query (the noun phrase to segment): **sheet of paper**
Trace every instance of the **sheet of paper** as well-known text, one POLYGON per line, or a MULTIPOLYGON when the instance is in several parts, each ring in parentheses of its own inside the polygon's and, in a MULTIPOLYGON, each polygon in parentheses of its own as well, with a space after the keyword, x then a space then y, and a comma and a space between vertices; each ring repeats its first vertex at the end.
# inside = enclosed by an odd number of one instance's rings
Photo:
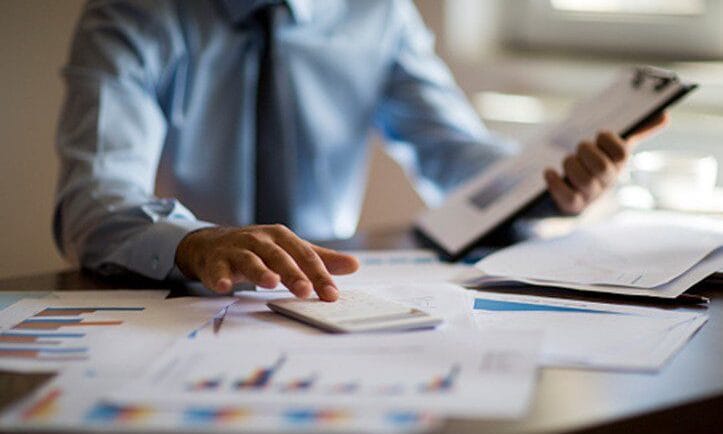
POLYGON ((526 284, 549 287, 558 287, 583 291, 638 296, 666 298, 672 299, 678 297, 696 284, 713 275, 723 262, 723 247, 719 249, 709 255, 685 273, 665 284, 652 288, 643 288, 609 285, 586 285, 556 282, 535 279, 515 278, 507 278, 494 276, 482 275, 469 279, 459 282, 465 287, 481 289, 513 285, 526 284))
MULTIPOLYGON (((455 282, 461 279, 470 278, 478 274, 478 270, 469 264, 452 263, 441 261, 437 253, 427 249, 411 249, 407 250, 372 250, 346 251, 360 261, 360 267, 358 271, 350 275, 332 276, 339 289, 352 289, 374 285, 435 283, 436 282, 455 282)), ((257 292, 282 292, 288 295, 288 291, 282 284, 272 290, 257 288, 257 292)), ((249 292, 247 291, 238 291, 237 295, 249 292)))
POLYGON ((471 265, 452 263, 440 261, 436 253, 429 250, 419 249, 413 250, 357 251, 348 253, 356 255, 360 262, 360 269, 354 274, 343 276, 336 276, 335 280, 340 287, 352 287, 360 285, 387 284, 410 284, 440 282, 451 282, 455 277, 469 273, 474 274, 475 270, 471 265))
POLYGON ((23 299, 30 298, 44 298, 50 295, 52 293, 45 291, 0 291, 0 311, 23 299))
POLYGON ((117 389, 127 383, 126 379, 84 376, 75 370, 60 375, 27 399, 5 412, 0 419, 0 427, 14 430, 49 429, 71 431, 93 431, 108 430, 141 432, 156 431, 211 432, 326 432, 383 433, 425 431, 438 425, 441 419, 429 413, 382 411, 361 411, 353 407, 295 405, 277 406, 246 405, 242 406, 193 404, 180 406, 140 404, 117 405, 101 400, 105 391, 117 389))
POLYGON ((546 366, 572 367, 615 370, 654 371, 661 368, 691 337, 707 321, 707 316, 697 312, 681 312, 658 309, 557 299, 552 298, 478 292, 473 305, 476 321, 481 330, 542 330, 544 334, 541 362, 546 366))
POLYGON ((584 228, 566 236, 552 239, 528 241, 503 249, 484 258, 476 264, 477 268, 488 275, 579 285, 607 285, 640 288, 653 288, 664 285, 681 276, 723 245, 723 231, 707 230, 658 219, 633 221, 615 221, 584 228))
POLYGON ((120 289, 116 290, 71 290, 55 291, 49 294, 49 297, 62 299, 75 298, 81 298, 94 299, 101 298, 105 299, 116 298, 124 298, 139 299, 144 298, 162 300, 166 298, 170 292, 169 290, 139 289, 120 289))
MULTIPOLYGON (((237 337, 244 338, 250 335, 270 335, 270 339, 274 339, 281 334, 285 336, 319 336, 327 334, 314 327, 272 312, 265 304, 271 300, 290 297, 289 292, 260 291, 258 292, 241 292, 236 294, 236 302, 214 321, 208 323, 191 333, 189 337, 199 339, 205 338, 226 339, 237 337)), ((473 293, 458 285, 443 282, 418 284, 363 284, 353 285, 353 289, 345 289, 344 291, 361 291, 417 308, 433 315, 443 318, 445 322, 440 329, 453 333, 459 330, 463 332, 475 327, 472 315, 468 308, 473 293)))
POLYGON ((42 372, 73 368, 83 369, 88 372, 118 376, 131 375, 142 369, 176 339, 207 322, 222 308, 233 302, 233 298, 181 298, 162 300, 143 296, 139 298, 67 298, 23 299, 4 310, 0 316, 0 369, 33 372, 42 372))
POLYGON ((431 412, 442 415, 507 418, 521 416, 526 410, 534 386, 538 333, 496 333, 484 336, 472 329, 465 333, 447 334, 434 331, 361 335, 286 336, 280 332, 275 340, 261 335, 216 340, 201 339, 179 342, 152 366, 144 376, 121 390, 108 396, 116 404, 146 402, 153 403, 225 405, 269 404, 282 405, 338 405, 373 411, 431 412))

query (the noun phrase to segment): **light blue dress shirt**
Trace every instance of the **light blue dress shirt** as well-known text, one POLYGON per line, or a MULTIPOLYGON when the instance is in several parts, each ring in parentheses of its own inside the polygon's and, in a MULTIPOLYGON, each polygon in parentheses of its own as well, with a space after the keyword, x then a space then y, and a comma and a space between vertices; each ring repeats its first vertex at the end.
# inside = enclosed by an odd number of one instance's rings
MULTIPOLYGON (((54 221, 55 239, 65 255, 81 265, 105 273, 127 270, 155 279, 166 279, 173 268, 176 246, 188 232, 214 224, 253 225, 255 197, 255 89, 259 64, 259 31, 245 24, 258 2, 225 0, 109 1, 88 2, 77 27, 64 77, 68 88, 56 139, 61 165, 54 221)), ((288 120, 297 153, 296 178, 287 185, 296 201, 291 221, 285 223, 304 238, 319 239, 349 237, 355 230, 365 185, 369 132, 374 126, 387 139, 389 152, 403 163, 427 197, 444 193, 515 147, 487 132, 433 49, 433 39, 410 0, 287 0, 288 8, 274 35, 279 64, 286 68, 293 99, 281 117, 288 120)))

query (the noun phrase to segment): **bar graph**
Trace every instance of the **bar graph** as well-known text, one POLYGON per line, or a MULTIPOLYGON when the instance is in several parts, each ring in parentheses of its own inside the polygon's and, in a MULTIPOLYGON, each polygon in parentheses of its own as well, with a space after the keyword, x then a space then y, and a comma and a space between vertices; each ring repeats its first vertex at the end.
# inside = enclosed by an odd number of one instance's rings
POLYGON ((5 332, 0 332, 0 344, 25 344, 48 345, 56 345, 61 344, 63 339, 73 339, 85 337, 85 333, 48 333, 29 331, 17 332, 7 331, 5 332))
POLYGON ((51 319, 45 318, 37 318, 29 318, 14 326, 13 329, 18 330, 58 330, 64 327, 78 327, 101 326, 113 326, 120 325, 124 322, 119 320, 97 321, 87 321, 81 318, 71 318, 65 319, 55 318, 51 319))
POLYGON ((51 418, 58 412, 58 402, 62 396, 62 390, 57 388, 53 388, 20 414, 23 421, 29 421, 46 420, 51 418))
POLYGON ((271 381, 274 375, 282 366, 286 360, 286 355, 281 355, 270 367, 260 368, 257 369, 248 376, 235 382, 232 387, 237 390, 252 389, 261 389, 267 387, 271 381))
POLYGON ((223 385, 223 380, 220 376, 216 378, 201 379, 191 383, 188 388, 191 391, 212 391, 217 390, 223 385))
POLYGON ((301 378, 293 380, 281 386, 281 392, 297 392, 309 390, 313 387, 316 380, 316 375, 313 374, 305 378, 301 378))
POLYGON ((330 409, 293 409, 291 410, 287 410, 284 414, 284 419, 289 423, 295 425, 300 425, 304 426, 309 425, 316 425, 338 423, 347 420, 350 416, 346 411, 330 409))
POLYGON ((48 307, 33 316, 38 317, 46 317, 50 316, 54 317, 65 316, 75 316, 99 312, 134 312, 143 311, 144 307, 48 307))
POLYGON ((73 361, 86 360, 88 357, 88 347, 64 347, 60 348, 56 347, 9 347, 0 347, 0 358, 29 359, 51 361, 73 361))
POLYGON ((124 323, 120 320, 87 320, 82 315, 111 312, 139 312, 144 310, 144 307, 129 306, 111 307, 86 307, 68 306, 58 307, 54 306, 45 308, 31 317, 24 320, 14 326, 12 330, 58 330, 64 327, 93 327, 116 326, 124 323))
POLYGON ((442 392, 451 390, 454 385, 455 380, 459 374, 461 369, 459 365, 454 365, 450 370, 445 376, 440 376, 433 379, 429 382, 421 386, 420 390, 423 392, 442 392))
POLYGON ((113 318, 114 314, 139 312, 143 311, 145 307, 129 306, 49 306, 42 307, 35 313, 21 320, 9 329, 0 332, 0 359, 15 359, 20 361, 59 362, 72 362, 88 360, 90 356, 90 350, 86 339, 92 333, 100 332, 106 328, 122 325, 124 320, 113 318), (102 314, 99 318, 93 314, 102 314))
POLYGON ((101 403, 92 408, 85 417, 86 421, 90 423, 128 423, 141 422, 151 417, 155 410, 151 407, 143 405, 119 405, 108 403, 101 403))
POLYGON ((231 424, 241 422, 251 416, 252 412, 246 408, 238 407, 195 406, 184 410, 182 418, 185 423, 191 425, 216 425, 231 424))

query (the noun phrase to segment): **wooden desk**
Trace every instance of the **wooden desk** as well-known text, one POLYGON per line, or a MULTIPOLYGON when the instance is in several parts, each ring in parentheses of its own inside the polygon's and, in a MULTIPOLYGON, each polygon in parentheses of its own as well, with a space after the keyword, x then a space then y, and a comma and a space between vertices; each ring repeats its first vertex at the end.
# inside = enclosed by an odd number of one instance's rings
MULTIPOLYGON (((617 433, 723 433, 723 292, 720 285, 707 284, 695 287, 690 292, 712 298, 707 310, 710 317, 708 322, 678 354, 658 374, 637 374, 564 369, 542 369, 530 414, 525 419, 515 422, 463 420, 451 420, 441 429, 445 433, 617 433)), ((109 280, 78 271, 69 271, 0 280, 0 291, 137 288, 159 287, 158 283, 138 278, 130 278, 109 280)), ((369 234, 363 234, 350 240, 325 244, 337 248, 412 248, 418 244, 413 236, 404 230, 369 234)), ((0 372, 0 407, 22 397, 53 375, 25 375, 0 372)), ((579 296, 560 290, 554 294, 573 298, 601 300, 601 297, 579 296)), ((171 288, 174 293, 182 293, 184 288, 177 286, 171 288)), ((673 305, 662 305, 671 309, 684 309, 673 305)))

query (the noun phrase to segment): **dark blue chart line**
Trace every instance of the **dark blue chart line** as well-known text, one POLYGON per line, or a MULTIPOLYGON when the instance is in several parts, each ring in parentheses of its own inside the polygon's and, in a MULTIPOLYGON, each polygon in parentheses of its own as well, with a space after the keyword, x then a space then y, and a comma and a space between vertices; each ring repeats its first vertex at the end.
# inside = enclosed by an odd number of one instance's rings
POLYGON ((474 309, 499 312, 520 312, 524 311, 528 312, 533 311, 559 312, 580 313, 620 314, 618 312, 606 311, 562 306, 517 302, 494 300, 480 298, 476 298, 474 304, 474 309))

